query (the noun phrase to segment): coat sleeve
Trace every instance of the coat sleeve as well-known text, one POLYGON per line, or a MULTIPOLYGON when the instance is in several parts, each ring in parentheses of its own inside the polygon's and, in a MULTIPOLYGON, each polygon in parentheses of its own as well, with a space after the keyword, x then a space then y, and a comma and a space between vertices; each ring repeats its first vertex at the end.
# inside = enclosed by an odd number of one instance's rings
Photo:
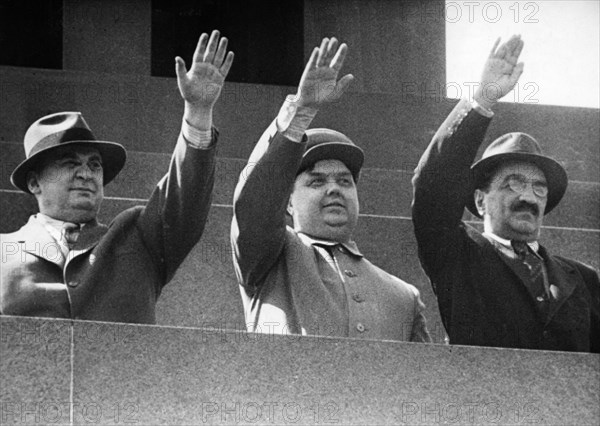
POLYGON ((425 310, 425 306, 421 299, 419 291, 415 289, 416 294, 414 300, 414 318, 411 336, 410 335, 410 341, 413 342, 432 343, 432 339, 428 330, 426 320, 424 313, 425 310))
POLYGON ((577 266, 583 278, 587 288, 589 296, 590 310, 590 337, 589 335, 590 349, 590 353, 600 353, 600 280, 597 271, 593 268, 587 265, 577 262, 576 266, 577 266))
POLYGON ((437 131, 420 160, 412 180, 414 193, 412 205, 412 219, 421 263, 426 273, 433 280, 441 272, 446 264, 454 262, 454 258, 459 255, 456 249, 458 233, 462 232, 461 221, 467 199, 473 196, 469 191, 470 167, 482 142, 491 119, 483 116, 472 109, 466 100, 462 100, 456 106, 437 131))
POLYGON ((183 135, 180 133, 167 173, 156 186, 138 220, 137 225, 145 245, 155 261, 162 276, 163 286, 171 279, 180 265, 202 235, 210 208, 215 172, 215 148, 218 132, 213 127, 212 134, 212 142, 209 149, 197 149, 189 147, 183 135))
POLYGON ((282 252, 285 240, 286 224, 286 209, 289 197, 292 191, 298 167, 304 150, 305 142, 299 143, 291 141, 278 132, 274 121, 259 140, 239 178, 235 191, 233 204, 234 212, 231 228, 231 239, 235 272, 239 283, 251 292, 257 289, 282 252))

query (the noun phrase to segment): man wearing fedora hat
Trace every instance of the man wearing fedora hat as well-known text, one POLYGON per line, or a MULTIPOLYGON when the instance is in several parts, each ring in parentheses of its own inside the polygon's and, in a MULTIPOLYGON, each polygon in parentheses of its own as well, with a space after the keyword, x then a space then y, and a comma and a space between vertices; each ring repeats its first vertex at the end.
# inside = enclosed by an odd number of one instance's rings
POLYGON ((363 151, 342 133, 328 129, 307 129, 318 109, 325 103, 339 98, 354 77, 347 75, 336 81, 348 48, 344 43, 338 48, 338 40, 325 38, 313 51, 302 76, 296 96, 289 96, 276 119, 263 135, 254 150, 235 190, 232 235, 234 263, 243 301, 248 330, 265 333, 318 335, 430 342, 423 313, 424 306, 416 288, 387 273, 371 263, 361 254, 351 236, 357 224, 359 209, 356 185, 363 162, 363 151), (286 226, 286 211, 292 218, 293 228, 286 226))
POLYGON ((485 150, 480 160, 472 164, 493 115, 491 109, 498 100, 513 89, 523 70, 523 64, 517 62, 523 46, 520 36, 514 36, 501 46, 496 42, 485 64, 480 84, 474 96, 474 102, 460 101, 439 129, 421 159, 414 176, 413 223, 418 244, 420 261, 436 292, 442 318, 451 342, 457 344, 532 349, 595 352, 600 351, 600 284, 595 270, 579 262, 551 254, 538 241, 543 217, 559 203, 567 187, 567 174, 559 163, 543 154, 537 141, 529 135, 517 132, 506 134, 493 141, 485 150), (483 218, 483 233, 461 221, 465 205, 475 216, 483 218))
POLYGON ((12 234, 1 234, 2 263, 0 287, 0 314, 139 323, 155 323, 155 303, 163 288, 201 236, 209 210, 214 177, 216 132, 212 125, 212 111, 233 60, 233 52, 227 53, 227 40, 214 31, 210 37, 206 33, 200 37, 189 72, 181 58, 176 58, 177 81, 185 106, 182 128, 167 174, 158 184, 145 207, 134 207, 119 214, 109 226, 98 223, 97 216, 103 197, 103 187, 115 178, 124 165, 127 153, 121 144, 96 139, 80 112, 60 112, 43 117, 30 126, 24 138, 26 158, 14 171, 11 177, 12 183, 21 190, 36 197, 39 209, 22 228, 12 234))

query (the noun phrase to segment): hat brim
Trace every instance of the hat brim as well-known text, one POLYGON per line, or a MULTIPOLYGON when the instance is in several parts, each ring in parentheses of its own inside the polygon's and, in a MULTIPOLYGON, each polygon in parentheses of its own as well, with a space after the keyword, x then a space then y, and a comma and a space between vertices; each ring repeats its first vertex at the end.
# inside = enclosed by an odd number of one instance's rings
POLYGON ((49 152, 65 146, 83 146, 97 149, 102 157, 103 169, 103 185, 110 183, 118 174, 124 166, 127 156, 125 148, 120 144, 114 142, 102 141, 70 141, 41 150, 34 154, 19 164, 14 170, 11 175, 11 183, 17 188, 27 193, 31 193, 27 184, 27 174, 35 169, 41 159, 49 152))
POLYGON ((548 187, 548 194, 546 206, 544 214, 547 214, 555 208, 563 197, 568 185, 568 178, 565 170, 558 162, 548 157, 536 154, 518 153, 503 153, 484 158, 472 165, 471 170, 471 186, 470 197, 467 201, 466 207, 471 213, 480 218, 482 217, 477 210, 474 199, 474 192, 480 185, 489 172, 497 167, 501 164, 520 162, 530 163, 534 164, 542 170, 545 176, 548 187))
POLYGON ((314 146, 308 149, 304 154, 298 170, 298 173, 311 167, 318 161, 332 159, 338 160, 345 164, 353 175, 355 181, 357 181, 364 161, 364 153, 362 149, 355 145, 351 145, 347 143, 333 142, 325 142, 314 146))

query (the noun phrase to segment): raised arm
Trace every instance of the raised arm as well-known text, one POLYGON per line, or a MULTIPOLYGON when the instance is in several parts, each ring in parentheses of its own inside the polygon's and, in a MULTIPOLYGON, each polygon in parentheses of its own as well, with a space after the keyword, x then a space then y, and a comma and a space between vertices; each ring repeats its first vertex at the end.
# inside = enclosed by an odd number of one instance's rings
POLYGON ((421 259, 427 272, 440 267, 447 261, 452 261, 452 254, 458 254, 454 248, 465 205, 468 198, 473 196, 470 190, 470 167, 482 142, 493 114, 490 110, 498 100, 513 89, 523 70, 523 63, 516 63, 523 47, 523 42, 519 36, 514 36, 499 47, 500 39, 496 40, 484 66, 480 83, 475 94, 473 104, 465 99, 461 101, 446 119, 436 133, 417 166, 413 180, 414 195, 412 210, 413 222, 421 259))
POLYGON ((212 127, 213 107, 218 99, 225 80, 233 61, 233 52, 227 53, 227 38, 220 38, 219 31, 213 31, 210 37, 206 34, 202 34, 197 45, 190 68, 187 70, 184 61, 179 57, 175 58, 178 87, 184 102, 184 112, 181 132, 167 173, 154 190, 146 207, 141 213, 138 227, 148 248, 164 278, 163 285, 170 280, 178 267, 202 235, 210 207, 214 178, 217 131, 212 127))
POLYGON ((347 52, 347 47, 344 43, 338 47, 338 41, 334 38, 324 38, 320 46, 313 50, 302 75, 296 94, 288 96, 277 118, 260 138, 251 155, 247 165, 241 174, 234 195, 234 215, 232 223, 231 235, 236 272, 239 282, 247 288, 256 288, 281 253, 285 240, 286 224, 286 208, 305 147, 305 131, 320 107, 339 98, 352 80, 353 76, 349 74, 337 80, 347 52))
POLYGON ((177 80, 180 93, 185 102, 184 119, 192 126, 201 130, 210 130, 212 125, 212 118, 213 108, 220 95, 224 82, 233 62, 234 52, 227 52, 228 39, 224 37, 219 40, 219 32, 214 30, 209 38, 206 33, 202 34, 197 45, 189 72, 186 68, 184 60, 180 57, 175 57, 177 80))
POLYGON ((474 96, 474 100, 484 108, 490 110, 497 102, 500 99, 510 92, 516 85, 523 71, 524 67, 524 63, 518 63, 518 59, 525 44, 518 35, 512 37, 498 48, 500 42, 500 38, 497 39, 488 57, 484 66, 479 85, 474 96))
POLYGON ((338 75, 343 65, 348 49, 347 45, 343 43, 338 47, 338 42, 335 37, 330 39, 324 38, 321 43, 320 47, 315 47, 312 52, 304 71, 299 84, 298 90, 293 100, 299 106, 310 107, 318 109, 326 103, 335 101, 340 98, 354 78, 352 74, 347 74, 338 80, 338 75))

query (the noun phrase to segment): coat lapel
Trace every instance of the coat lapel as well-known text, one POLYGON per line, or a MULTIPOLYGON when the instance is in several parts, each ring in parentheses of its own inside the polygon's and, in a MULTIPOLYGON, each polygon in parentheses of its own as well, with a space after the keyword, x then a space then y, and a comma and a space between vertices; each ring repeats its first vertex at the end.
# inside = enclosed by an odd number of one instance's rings
POLYGON ((493 249, 495 256, 499 257, 506 266, 514 273, 521 283, 527 290, 533 299, 535 296, 531 291, 526 280, 527 278, 523 275, 523 271, 518 268, 516 262, 513 262, 510 256, 514 255, 512 251, 508 249, 503 246, 497 241, 485 235, 481 234, 483 241, 489 244, 482 244, 482 247, 489 248, 493 249))
POLYGON ((519 268, 519 263, 514 261, 511 256, 515 256, 513 251, 503 246, 497 241, 492 238, 482 234, 481 235, 481 245, 483 250, 491 250, 494 252, 494 256, 497 256, 515 276, 519 282, 526 290, 530 297, 531 301, 536 308, 537 314, 541 322, 545 322, 548 320, 549 316, 547 311, 539 307, 535 299, 537 295, 533 293, 528 281, 528 277, 524 269, 519 268))
POLYGON ((27 222, 14 236, 15 240, 21 245, 22 250, 30 254, 48 261, 57 265, 62 269, 65 260, 60 246, 42 225, 32 215, 27 222))
POLYGON ((555 300, 550 305, 550 309, 547 321, 549 322, 564 303, 571 295, 577 286, 578 277, 575 268, 568 264, 563 262, 559 263, 556 259, 549 255, 544 247, 540 246, 540 255, 544 258, 547 269, 549 284, 558 288, 555 300))
MULTIPOLYGON (((544 260, 547 271, 549 285, 554 286, 558 289, 556 299, 550 303, 548 314, 543 316, 546 324, 550 322, 553 317, 577 286, 577 271, 570 265, 558 261, 547 253, 546 249, 540 244, 539 253, 544 260)), ((478 241, 483 248, 490 247, 495 251, 497 255, 511 270, 516 275, 523 286, 527 289, 529 294, 533 297, 523 277, 510 261, 502 252, 502 248, 495 240, 487 238, 481 234, 481 240, 478 241)))
POLYGON ((52 263, 63 269, 67 263, 76 257, 87 252, 95 247, 108 230, 108 227, 95 221, 90 222, 83 227, 75 246, 70 252, 66 260, 64 256, 61 247, 49 233, 44 226, 37 221, 34 216, 31 216, 28 221, 20 230, 16 232, 10 237, 12 241, 18 243, 23 251, 52 263))
POLYGON ((74 259, 74 258, 87 252, 95 247, 108 230, 108 226, 99 223, 95 220, 88 223, 81 229, 81 232, 73 248, 69 253, 67 263, 74 259))

